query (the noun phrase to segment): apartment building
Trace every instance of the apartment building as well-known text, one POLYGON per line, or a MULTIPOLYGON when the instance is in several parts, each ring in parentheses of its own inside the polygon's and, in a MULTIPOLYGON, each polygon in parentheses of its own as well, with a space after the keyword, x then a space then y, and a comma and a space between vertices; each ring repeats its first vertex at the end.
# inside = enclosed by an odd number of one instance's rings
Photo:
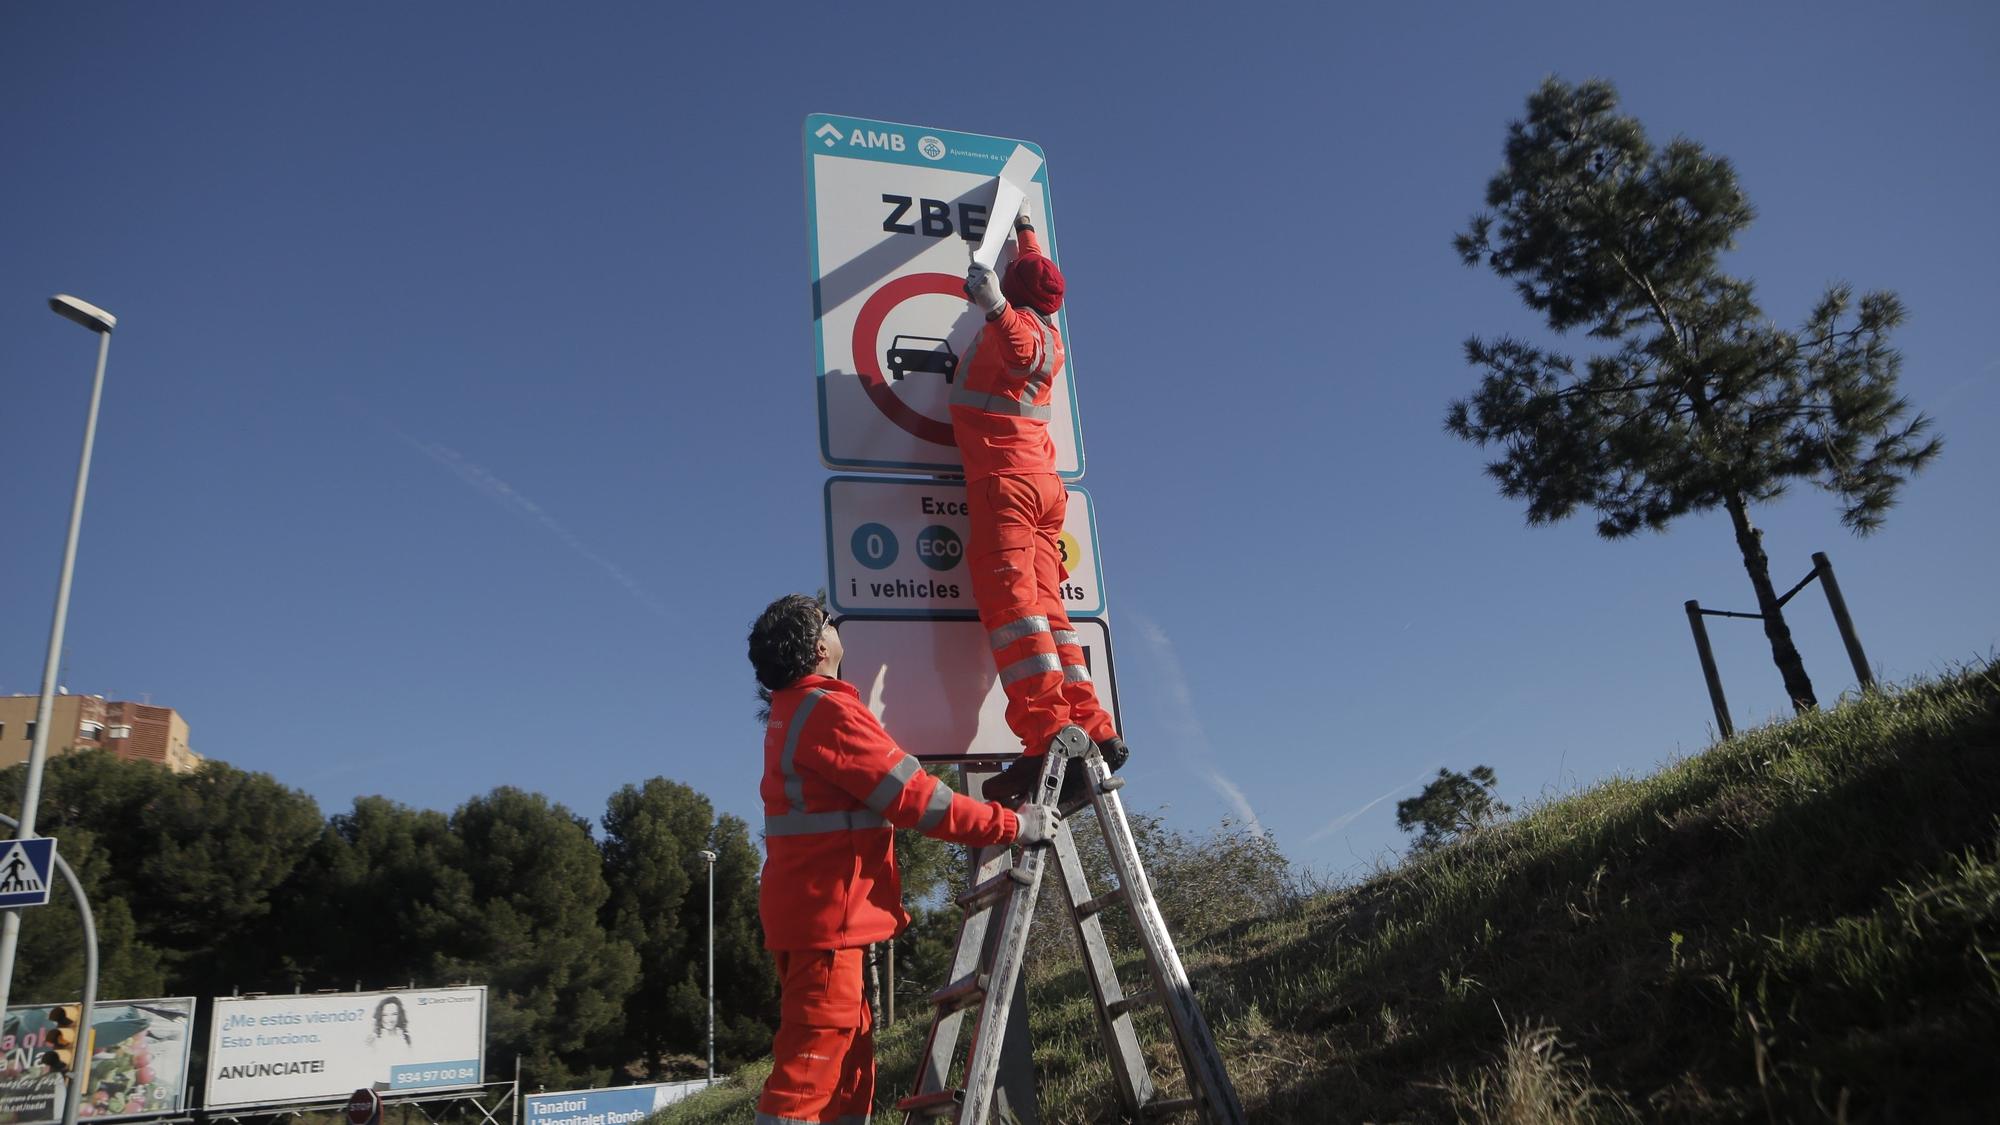
MULTIPOLYGON (((99 695, 61 695, 54 698, 48 751, 51 757, 73 750, 104 749, 126 760, 154 762, 176 772, 192 772, 204 759, 190 749, 188 723, 172 708, 127 701, 108 701, 99 695)), ((0 696, 0 769, 27 761, 32 743, 38 700, 35 695, 0 696)))

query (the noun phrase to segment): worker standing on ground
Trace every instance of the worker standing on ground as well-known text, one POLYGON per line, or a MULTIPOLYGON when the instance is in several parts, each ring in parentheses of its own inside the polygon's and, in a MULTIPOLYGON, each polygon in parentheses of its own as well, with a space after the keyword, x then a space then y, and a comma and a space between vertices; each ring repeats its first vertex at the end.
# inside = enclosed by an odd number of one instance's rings
MULTIPOLYGON (((969 558, 973 593, 1007 699, 1006 722, 1024 744, 1024 756, 984 786, 985 796, 1013 803, 1032 789, 1051 742, 1064 726, 1075 725, 1093 740, 1112 771, 1121 767, 1129 753, 1111 718, 1097 699, 1078 637, 1063 608, 1059 586, 1066 573, 1060 547, 1067 495, 1055 468, 1055 445, 1047 432, 1055 386, 1065 364, 1064 343, 1053 318, 1064 302, 1064 276, 1044 252, 1025 205, 1015 222, 1017 254, 1001 279, 976 262, 969 271, 964 291, 987 320, 966 363, 966 376, 949 397, 954 434, 964 465, 970 522, 969 558)), ((1070 769, 1062 799, 1073 797, 1084 773, 1070 769)))
POLYGON ((749 655, 759 682, 771 692, 762 781, 767 855, 760 886, 760 912, 766 946, 773 952, 781 985, 781 1021, 773 1043, 774 1066, 757 1103, 756 1125, 824 1125, 866 1121, 871 1113, 875 1079, 872 1018, 862 987, 862 946, 889 939, 908 925, 894 854, 894 828, 913 828, 928 836, 968 845, 1045 843, 1060 821, 1045 805, 1014 810, 955 794, 896 745, 851 685, 834 678, 844 650, 816 599, 794 594, 773 602, 755 622, 749 636, 749 655))

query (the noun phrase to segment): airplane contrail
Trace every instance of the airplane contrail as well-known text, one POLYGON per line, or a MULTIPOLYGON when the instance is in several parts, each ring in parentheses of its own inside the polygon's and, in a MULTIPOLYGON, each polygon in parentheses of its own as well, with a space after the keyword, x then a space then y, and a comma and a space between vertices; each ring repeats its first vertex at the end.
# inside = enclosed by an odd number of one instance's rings
POLYGON ((602 571, 649 610, 666 620, 678 620, 665 602, 616 563, 594 550, 532 499, 484 468, 467 460, 456 451, 436 443, 422 442, 378 418, 376 422, 404 444, 447 469, 469 486, 558 539, 574 553, 602 571))
POLYGON ((1212 745, 1194 706, 1193 695, 1170 638, 1158 624, 1140 615, 1134 614, 1142 636, 1158 657, 1166 673, 1163 678, 1180 713, 1176 723, 1197 747, 1197 752, 1189 756, 1200 758, 1204 777, 1208 784, 1253 832, 1262 836, 1266 831, 1245 792, 1211 763, 1215 755, 1212 745))

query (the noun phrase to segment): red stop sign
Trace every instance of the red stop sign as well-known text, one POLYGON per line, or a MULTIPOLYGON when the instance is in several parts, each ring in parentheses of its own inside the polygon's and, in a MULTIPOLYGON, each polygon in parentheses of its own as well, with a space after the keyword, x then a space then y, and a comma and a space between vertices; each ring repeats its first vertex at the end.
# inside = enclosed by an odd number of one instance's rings
POLYGON ((382 1103, 379 1094, 372 1089, 364 1088, 354 1091, 347 1105, 347 1118, 351 1125, 372 1125, 378 1119, 382 1103))

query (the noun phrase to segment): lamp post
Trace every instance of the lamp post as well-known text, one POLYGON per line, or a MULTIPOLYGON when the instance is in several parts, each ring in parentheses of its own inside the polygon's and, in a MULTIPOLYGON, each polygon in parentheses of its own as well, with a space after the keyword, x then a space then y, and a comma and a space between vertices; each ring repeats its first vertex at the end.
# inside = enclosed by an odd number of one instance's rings
POLYGON ((715 1002, 714 941, 714 869, 718 854, 711 850, 702 850, 699 854, 707 866, 708 881, 707 994, 708 1005, 707 1018, 707 1067, 708 1079, 712 1084, 714 1077, 714 1020, 715 1002))
MULTIPOLYGON (((25 782, 16 839, 36 837, 36 819, 75 560, 111 335, 117 320, 111 313, 72 296, 59 294, 48 300, 53 312, 99 334, 98 355, 68 527, 25 782)), ((4 1012, 10 994, 20 926, 19 910, 8 910, 0 915, 0 1012, 4 1012)))

